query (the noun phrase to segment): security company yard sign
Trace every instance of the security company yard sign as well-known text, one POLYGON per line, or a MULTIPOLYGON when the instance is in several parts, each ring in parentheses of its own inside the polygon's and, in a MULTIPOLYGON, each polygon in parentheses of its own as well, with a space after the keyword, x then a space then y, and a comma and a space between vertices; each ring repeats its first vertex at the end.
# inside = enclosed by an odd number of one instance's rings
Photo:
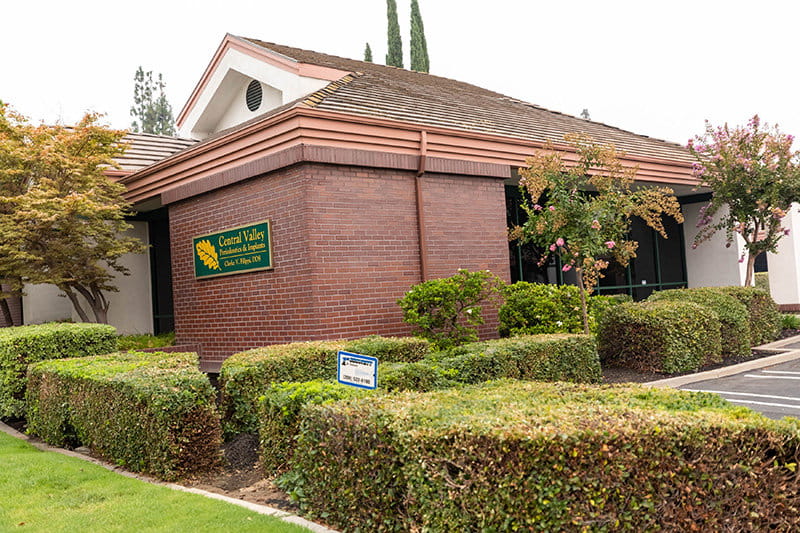
POLYGON ((378 359, 374 357, 346 352, 347 351, 338 351, 337 382, 347 385, 368 389, 375 389, 377 386, 377 381, 378 359))
POLYGON ((222 232, 193 237, 193 245, 195 278, 200 279, 273 268, 271 246, 271 222, 268 220, 254 224, 230 229, 222 232))

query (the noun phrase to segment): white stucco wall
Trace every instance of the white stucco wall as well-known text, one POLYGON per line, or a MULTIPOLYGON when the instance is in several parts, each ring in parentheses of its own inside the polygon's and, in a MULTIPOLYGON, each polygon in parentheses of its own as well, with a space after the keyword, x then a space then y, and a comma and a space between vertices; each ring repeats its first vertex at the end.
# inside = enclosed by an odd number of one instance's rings
POLYGON ((767 258, 769 275, 770 289, 771 294, 776 303, 783 305, 796 305, 800 303, 800 206, 793 204, 783 223, 784 227, 790 229, 790 234, 781 238, 779 242, 776 254, 768 254, 767 258))
POLYGON ((739 263, 744 241, 739 237, 731 247, 726 248, 726 235, 724 231, 718 232, 709 240, 699 244, 697 248, 693 249, 692 244, 698 231, 696 226, 700 209, 706 202, 682 205, 682 211, 685 219, 684 226, 684 236, 688 287, 743 285, 746 273, 746 262, 739 263))
POLYGON ((24 290, 23 300, 23 324, 37 324, 54 321, 68 320, 72 318, 72 303, 64 296, 60 296, 62 292, 53 285, 27 285, 24 290))
MULTIPOLYGON (((142 254, 128 254, 121 258, 121 263, 131 270, 131 276, 116 275, 114 284, 119 288, 119 292, 106 294, 110 303, 108 319, 110 324, 117 328, 119 334, 153 333, 151 280, 150 275, 149 252, 142 254)), ((24 324, 36 324, 56 320, 71 319, 76 322, 80 320, 70 301, 53 285, 30 285, 25 288, 26 294, 23 298, 24 324)), ((148 224, 144 222, 132 222, 133 227, 124 235, 136 237, 148 245, 148 224)), ((91 308, 83 300, 85 311, 92 317, 91 308)))

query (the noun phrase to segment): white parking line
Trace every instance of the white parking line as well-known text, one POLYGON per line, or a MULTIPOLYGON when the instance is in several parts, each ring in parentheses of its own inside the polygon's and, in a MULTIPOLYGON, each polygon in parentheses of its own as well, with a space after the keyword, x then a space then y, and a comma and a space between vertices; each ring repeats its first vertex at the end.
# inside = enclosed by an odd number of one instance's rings
POLYGON ((745 400, 729 399, 727 400, 731 402, 736 403, 756 405, 776 407, 782 407, 792 409, 800 409, 800 406, 794 405, 776 403, 762 402, 745 400))
POLYGON ((727 391, 691 389, 681 389, 694 392, 702 392, 713 393, 723 395, 727 395, 725 394, 744 396, 760 398, 766 398, 784 400, 795 401, 800 402, 800 398, 796 397, 792 397, 772 395, 767 395, 751 393, 739 392, 727 391))
POLYGON ((786 376, 764 375, 759 375, 747 374, 743 377, 752 378, 761 378, 774 379, 795 380, 800 380, 800 376, 786 376))
POLYGON ((800 375, 800 372, 794 371, 778 371, 764 370, 761 372, 769 374, 779 374, 796 375, 800 375))

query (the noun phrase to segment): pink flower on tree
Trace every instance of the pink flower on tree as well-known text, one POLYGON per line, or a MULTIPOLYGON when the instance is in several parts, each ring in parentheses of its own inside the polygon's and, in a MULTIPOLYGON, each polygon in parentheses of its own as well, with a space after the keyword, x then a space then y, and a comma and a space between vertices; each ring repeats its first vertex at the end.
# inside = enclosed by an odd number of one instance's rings
POLYGON ((569 271, 572 267, 571 265, 567 264, 562 267, 562 271, 565 272, 569 271))
POLYGON ((615 242, 613 241, 606 241, 604 244, 606 245, 608 249, 613 249, 615 246, 615 242))
POLYGON ((542 206, 538 204, 536 204, 532 207, 537 211, 541 211, 542 210, 542 206))
POLYGON ((559 247, 563 247, 564 245, 564 239, 559 237, 556 241, 555 244, 555 245, 559 247))
POLYGON ((556 207, 555 209, 555 206, 551 206, 553 205, 549 206, 549 210, 551 211, 555 211, 556 207))
POLYGON ((601 227, 601 226, 598 220, 596 219, 592 221, 591 228, 595 230, 599 230, 601 227))
POLYGON ((553 252, 556 250, 556 246, 555 244, 551 244, 549 247, 549 249, 552 253, 553 252))

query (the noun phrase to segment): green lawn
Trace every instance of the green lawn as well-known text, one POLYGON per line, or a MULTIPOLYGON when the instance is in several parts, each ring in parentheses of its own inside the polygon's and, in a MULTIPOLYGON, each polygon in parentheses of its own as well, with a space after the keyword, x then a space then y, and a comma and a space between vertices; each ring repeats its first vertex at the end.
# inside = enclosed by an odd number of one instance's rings
POLYGON ((41 532, 111 532, 115 531, 188 532, 309 532, 304 528, 286 523, 272 517, 257 514, 237 506, 195 495, 176 491, 119 475, 91 463, 51 452, 42 452, 23 441, 0 432, 0 531, 41 532))

